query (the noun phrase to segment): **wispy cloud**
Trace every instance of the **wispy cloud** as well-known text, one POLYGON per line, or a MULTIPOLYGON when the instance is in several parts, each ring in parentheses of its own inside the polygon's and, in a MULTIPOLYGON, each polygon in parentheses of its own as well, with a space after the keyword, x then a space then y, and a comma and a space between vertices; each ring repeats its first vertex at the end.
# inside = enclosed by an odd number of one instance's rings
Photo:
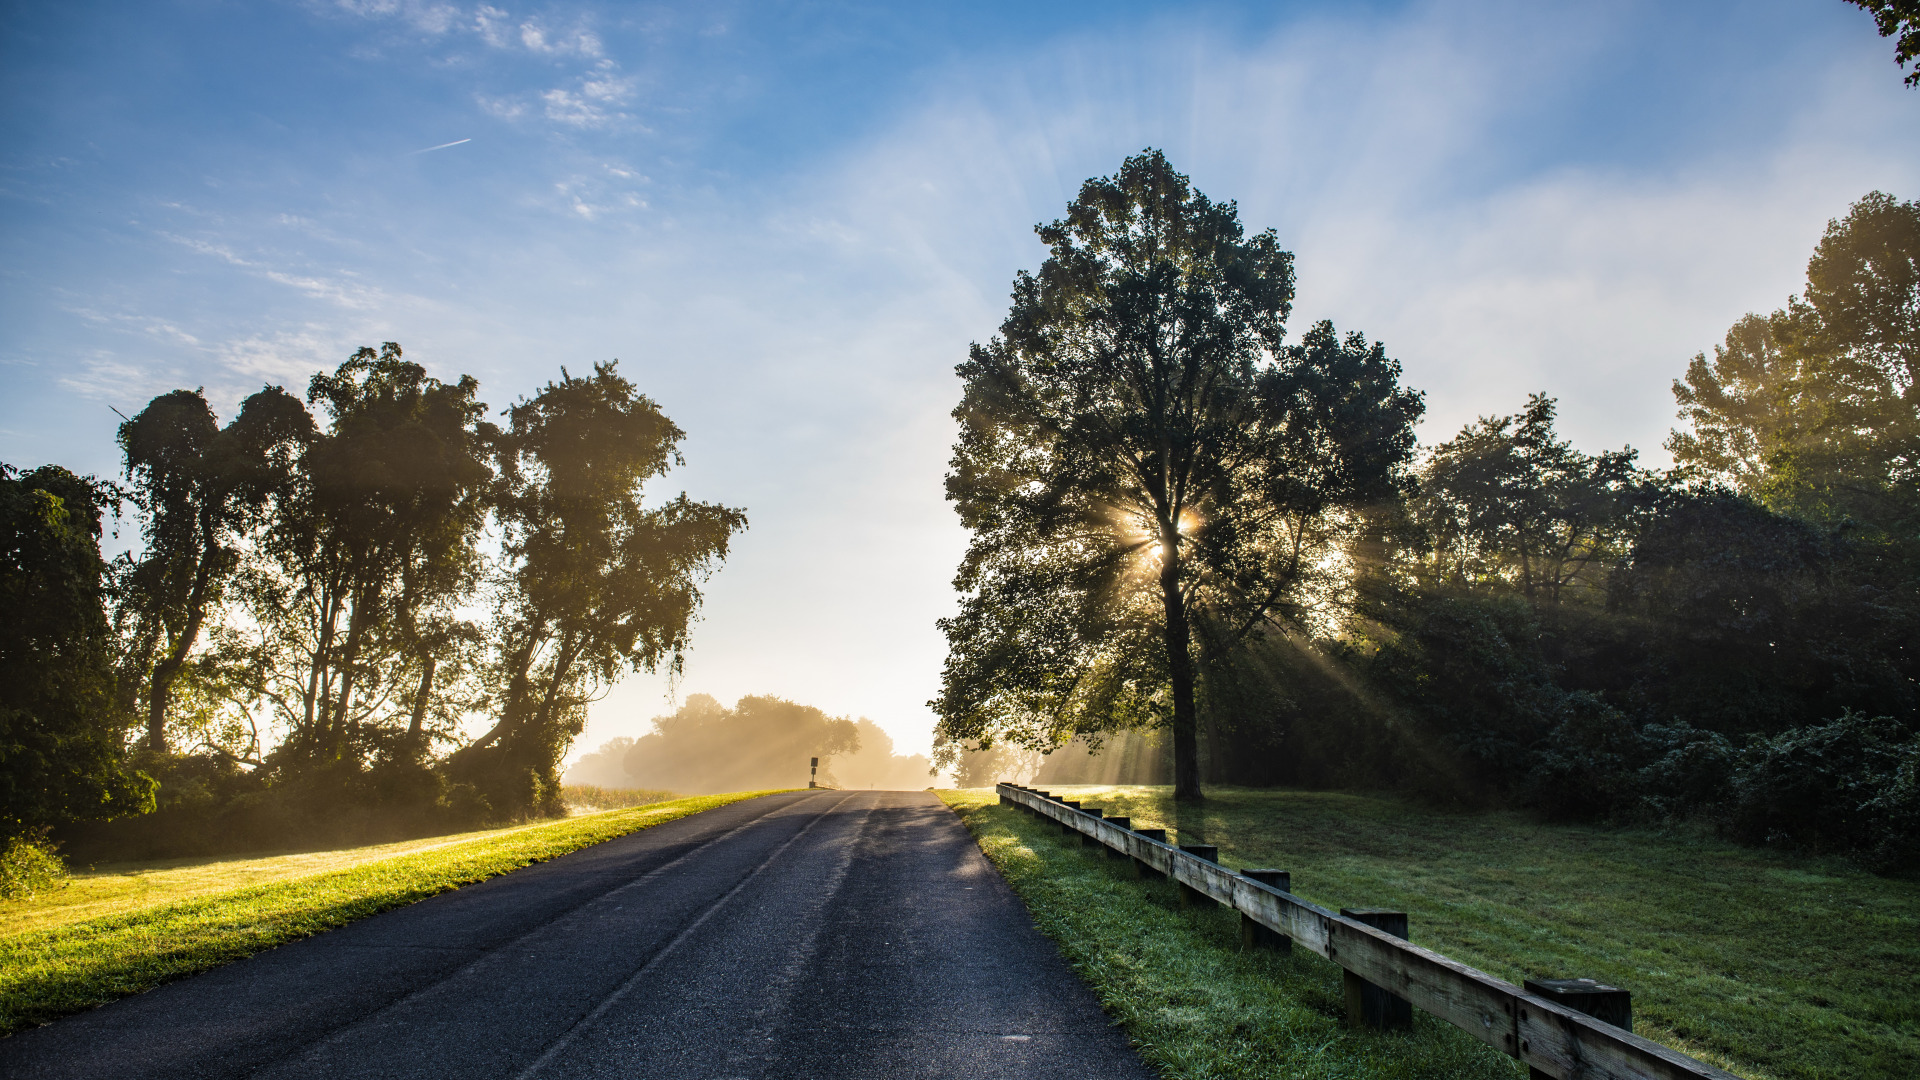
POLYGON ((352 15, 369 18, 395 19, 418 31, 436 35, 444 34, 462 26, 471 24, 471 19, 459 6, 437 0, 335 0, 338 9, 352 15))
POLYGON ((161 231, 163 238, 199 253, 219 259, 231 265, 247 269, 259 277, 300 291, 311 298, 325 300, 343 308, 355 310, 370 310, 381 306, 392 300, 384 290, 357 280, 358 275, 350 271, 341 271, 330 277, 284 271, 265 264, 261 261, 242 257, 225 245, 161 231))
POLYGON ((557 31, 544 26, 536 19, 521 23, 518 29, 519 43, 530 52, 546 56, 574 55, 596 59, 603 55, 603 45, 598 36, 584 27, 576 27, 570 30, 557 31))
POLYGON ((471 142, 472 138, 464 138, 445 143, 420 149, 410 152, 411 155, 417 155, 445 149, 471 142))
POLYGON ((631 116, 620 109, 634 97, 635 79, 617 75, 610 61, 603 61, 598 70, 579 79, 576 89, 557 88, 546 91, 540 96, 545 103, 545 115, 551 120, 577 128, 604 128, 618 121, 632 120, 631 116))

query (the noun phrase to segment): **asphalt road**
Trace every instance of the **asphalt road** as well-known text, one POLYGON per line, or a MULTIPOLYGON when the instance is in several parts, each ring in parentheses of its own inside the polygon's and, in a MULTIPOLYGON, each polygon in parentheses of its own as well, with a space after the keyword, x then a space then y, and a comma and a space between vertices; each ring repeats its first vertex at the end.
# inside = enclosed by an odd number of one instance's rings
POLYGON ((1145 1078, 1152 1076, 948 809, 928 792, 816 792, 766 797, 698 814, 346 926, 0 1042, 0 1076, 11 1078, 140 1077, 431 1077, 816 1078, 914 1077, 1145 1078))

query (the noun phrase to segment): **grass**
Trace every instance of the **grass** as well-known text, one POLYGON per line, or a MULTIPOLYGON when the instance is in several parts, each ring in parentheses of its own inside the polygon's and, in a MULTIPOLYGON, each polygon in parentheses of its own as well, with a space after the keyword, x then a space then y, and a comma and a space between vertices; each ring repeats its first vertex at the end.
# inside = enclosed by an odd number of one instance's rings
POLYGON ((685 798, 642 808, 616 810, 502 830, 340 851, 212 862, 109 868, 78 876, 69 888, 20 905, 0 905, 0 1035, 5 1035, 359 919, 626 834, 770 792, 748 792, 685 798))
POLYGON ((677 794, 668 790, 607 788, 593 785, 570 785, 560 787, 561 800, 572 812, 579 813, 594 810, 619 809, 662 802, 677 798, 677 794))
POLYGON ((1199 809, 1174 807, 1165 788, 1059 788, 1055 791, 1133 818, 1136 827, 1164 826, 1188 840, 1217 844, 1228 865, 1288 868, 1297 894, 1326 906, 1382 906, 1409 911, 1413 941, 1503 978, 1590 976, 1634 991, 1635 1031, 1755 1080, 1906 1076, 1920 1056, 1920 882, 1874 877, 1841 864, 1743 848, 1698 834, 1547 825, 1516 814, 1446 814, 1388 798, 1335 793, 1220 789, 1199 809))
POLYGON ((1113 1017, 1123 1025, 1144 1057, 1167 1077, 1182 1080, 1283 1077, 1311 1080, 1513 1080, 1527 1075, 1519 1065, 1451 1026, 1419 1012, 1411 1033, 1357 1031, 1346 1027, 1340 969, 1301 950, 1288 955, 1240 950, 1237 915, 1220 908, 1179 908, 1172 884, 1136 881, 1124 861, 1101 859, 1028 815, 998 806, 991 790, 937 791, 960 815, 989 858, 1024 900, 1040 928, 1055 940, 1113 1017))

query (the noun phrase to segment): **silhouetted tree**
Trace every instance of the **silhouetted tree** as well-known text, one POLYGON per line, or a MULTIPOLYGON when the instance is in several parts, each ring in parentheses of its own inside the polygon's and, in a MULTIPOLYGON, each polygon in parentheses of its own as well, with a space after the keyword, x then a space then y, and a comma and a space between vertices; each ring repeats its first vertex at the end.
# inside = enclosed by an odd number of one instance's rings
POLYGON ((292 730, 280 754, 320 761, 358 761, 371 751, 370 739, 393 740, 399 733, 382 716, 418 714, 432 685, 435 645, 447 645, 454 635, 424 633, 422 623, 471 596, 480 572, 478 541, 488 506, 492 426, 484 423, 475 380, 466 376, 451 384, 428 376, 420 365, 404 360, 399 345, 387 342, 379 352, 364 347, 333 372, 314 375, 308 397, 324 407, 331 424, 301 455, 295 486, 263 539, 264 573, 255 581, 254 611, 269 633, 262 690, 292 730))
POLYGON ((682 461, 677 448, 684 433, 607 363, 585 379, 568 374, 512 408, 498 451, 500 478, 493 495, 506 558, 493 631, 495 654, 491 675, 497 723, 461 753, 461 767, 485 778, 491 790, 515 809, 538 804, 557 781, 556 768, 570 741, 584 726, 584 705, 627 670, 678 669, 701 598, 698 585, 725 559, 732 534, 747 527, 744 511, 679 497, 650 508, 643 503, 645 485, 682 461))
POLYGON ((804 786, 809 776, 809 757, 822 757, 821 782, 835 784, 834 758, 857 752, 862 747, 858 728, 852 720, 833 717, 814 707, 771 696, 745 696, 729 709, 707 694, 691 694, 676 713, 654 719, 654 731, 635 741, 625 754, 625 769, 637 785, 697 793, 804 786))
POLYGON ((1514 585, 1525 598, 1557 607, 1566 591, 1583 587, 1593 595, 1604 597, 1608 564, 1622 556, 1631 540, 1630 515, 1646 479, 1636 468, 1632 449, 1586 455, 1554 435, 1555 400, 1535 393, 1521 414, 1495 418, 1483 417, 1434 450, 1423 471, 1420 495, 1412 507, 1415 519, 1427 530, 1437 577, 1468 587, 1491 581, 1514 585))
POLYGON ((140 413, 120 426, 119 438, 133 503, 142 511, 143 551, 124 577, 121 599, 133 624, 128 630, 136 642, 126 678, 145 681, 147 745, 156 753, 168 752, 166 723, 172 686, 199 642, 210 609, 218 603, 240 560, 239 545, 275 493, 285 491, 298 450, 314 437, 314 424, 303 405, 279 387, 267 387, 245 400, 238 417, 222 430, 201 391, 176 390, 156 397, 140 413))
POLYGON ((99 819, 143 812, 152 806, 152 780, 128 768, 121 741, 125 718, 116 714, 111 646, 101 587, 105 568, 99 550, 104 495, 94 482, 52 465, 24 473, 0 463, 0 843, 33 829, 67 821, 99 819))
POLYGON ((1172 727, 1177 798, 1199 799, 1195 649, 1225 650, 1268 619, 1301 617, 1354 508, 1395 495, 1422 406, 1380 346, 1321 322, 1295 347, 1282 344, 1294 286, 1292 259, 1270 231, 1246 238, 1233 205, 1211 203, 1155 150, 1128 159, 1114 177, 1088 180, 1062 220, 1036 228, 1051 252, 1037 275, 1019 274, 1001 333, 957 368, 965 384, 947 494, 974 537, 954 583, 966 595, 959 615, 942 623, 951 647, 936 711, 952 749, 1008 738, 1035 747, 1057 745, 1076 732, 1163 722, 1172 727))

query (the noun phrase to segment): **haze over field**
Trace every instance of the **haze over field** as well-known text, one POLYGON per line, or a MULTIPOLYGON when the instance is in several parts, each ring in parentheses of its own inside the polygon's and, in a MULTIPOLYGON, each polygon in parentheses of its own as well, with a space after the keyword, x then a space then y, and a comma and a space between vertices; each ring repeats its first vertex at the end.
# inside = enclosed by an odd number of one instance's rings
MULTIPOLYGON (((496 411, 554 375, 611 358, 687 432, 687 465, 669 477, 696 498, 748 508, 752 523, 711 585, 680 690, 729 702, 764 693, 879 722, 902 755, 926 751, 944 643, 933 622, 955 606, 949 580, 965 539, 941 497, 958 387, 951 368, 1003 318, 1011 276, 1044 256, 1030 226, 1057 216, 1081 183, 1149 144, 1299 256, 1295 332, 1324 317, 1383 340, 1430 406, 1420 432, 1430 446, 1479 414, 1514 413, 1534 389, 1560 399, 1560 430, 1587 451, 1633 444, 1655 465, 1674 410, 1665 385, 1743 313, 1776 309, 1793 290, 1826 221, 1869 190, 1920 193, 1920 113, 1863 13, 1837 1, 1548 9, 1517 3, 971 5, 948 12, 847 5, 831 20, 770 5, 314 3, 265 5, 68 4, 4 15, 5 175, 0 182, 0 460, 116 473, 115 427, 160 391, 204 384, 223 417, 265 380, 297 390, 360 346, 395 339, 440 377, 472 372, 496 411)), ((651 717, 675 711, 664 679, 631 678, 597 706, 576 753, 647 734, 651 717)))

